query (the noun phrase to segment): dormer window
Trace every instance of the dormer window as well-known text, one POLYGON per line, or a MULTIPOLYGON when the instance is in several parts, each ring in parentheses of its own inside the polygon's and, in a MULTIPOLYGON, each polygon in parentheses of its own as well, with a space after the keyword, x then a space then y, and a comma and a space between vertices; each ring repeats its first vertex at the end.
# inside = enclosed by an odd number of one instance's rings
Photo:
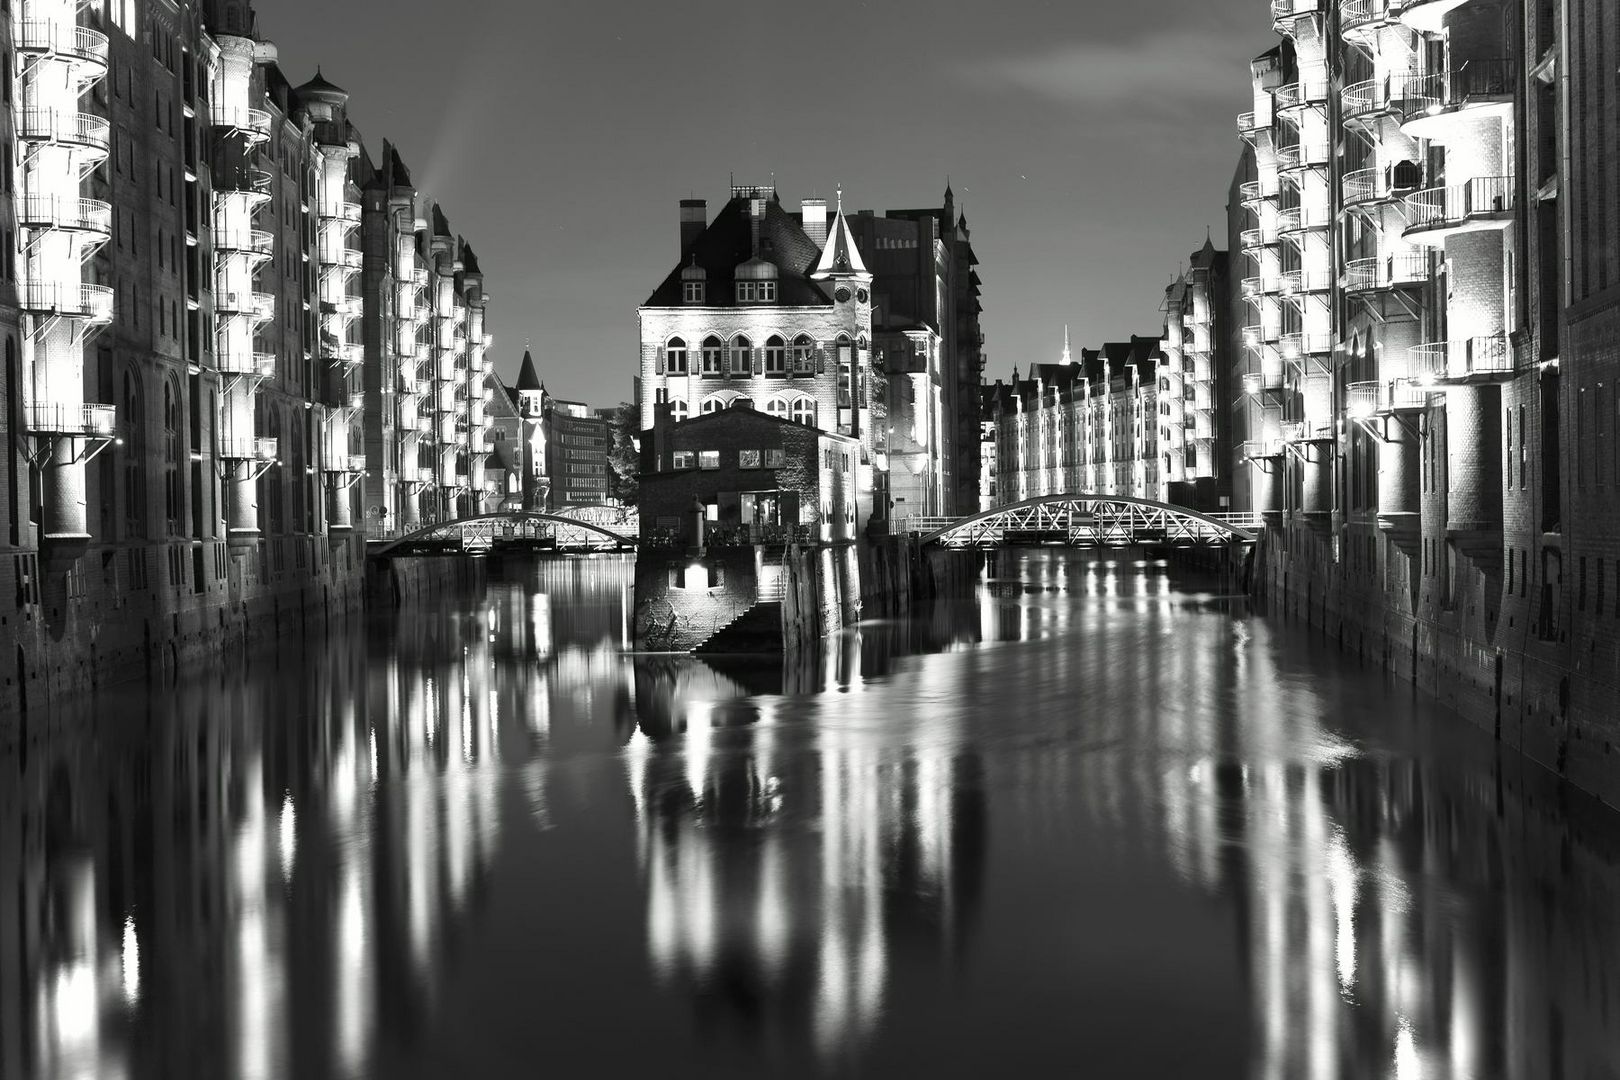
POLYGON ((682 302, 688 304, 703 304, 706 299, 706 282, 700 280, 694 281, 682 281, 682 302))
POLYGON ((737 302, 742 303, 775 303, 777 295, 777 283, 773 281, 738 281, 736 285, 737 302))

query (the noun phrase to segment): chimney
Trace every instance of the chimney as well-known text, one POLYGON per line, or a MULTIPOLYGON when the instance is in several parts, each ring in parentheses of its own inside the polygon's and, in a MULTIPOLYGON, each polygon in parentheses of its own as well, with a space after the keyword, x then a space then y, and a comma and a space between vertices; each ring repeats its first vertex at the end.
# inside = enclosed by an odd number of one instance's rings
POLYGON ((680 220, 681 254, 683 258, 689 254, 707 225, 706 212, 706 201, 702 199, 682 199, 680 203, 680 220))
POLYGON ((807 198, 801 201, 803 230, 819 249, 825 246, 828 228, 827 223, 827 205, 825 200, 820 198, 807 198))

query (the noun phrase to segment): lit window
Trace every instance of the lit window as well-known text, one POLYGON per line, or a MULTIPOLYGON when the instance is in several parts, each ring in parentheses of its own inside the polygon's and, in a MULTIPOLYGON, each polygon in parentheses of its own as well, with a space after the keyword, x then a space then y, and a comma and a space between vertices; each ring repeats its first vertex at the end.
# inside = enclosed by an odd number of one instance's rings
POLYGON ((675 450, 672 456, 672 465, 674 470, 691 469, 696 465, 695 452, 688 450, 675 450))
POLYGON ((784 375, 786 371, 786 349, 784 341, 781 337, 773 335, 767 339, 765 344, 764 361, 764 370, 767 375, 784 375))
POLYGON ((746 375, 750 373, 752 349, 750 340, 746 337, 739 335, 733 342, 731 348, 731 361, 730 370, 733 375, 746 375))
POLYGON ((706 281, 683 281, 682 286, 682 298, 684 303, 691 304, 700 304, 705 302, 706 296, 706 281))
POLYGON ((761 463, 761 452, 758 450, 741 450, 739 453, 739 467, 746 469, 760 468, 761 463))
POLYGON ((718 469, 720 464, 718 450, 705 450, 699 452, 699 469, 710 470, 718 469))
POLYGON ((813 427, 816 423, 816 404, 811 398, 802 396, 793 401, 791 408, 790 417, 793 422, 813 427))
POLYGON ((677 422, 682 421, 688 418, 689 412, 688 404, 685 400, 677 399, 670 402, 670 413, 672 420, 677 422))
POLYGON ((763 281, 757 283, 756 297, 759 302, 768 303, 775 303, 777 283, 773 281, 763 281))
POLYGON ((808 336, 801 334, 794 339, 792 350, 792 361, 794 374, 805 375, 814 373, 813 342, 808 336))
POLYGON ((766 411, 768 415, 780 418, 787 419, 789 414, 789 407, 786 401, 779 397, 774 397, 767 402, 766 411))
POLYGON ((703 400, 700 407, 701 413, 705 415, 719 411, 725 407, 725 401, 716 395, 711 395, 703 400))
POLYGON ((721 341, 717 337, 711 336, 704 340, 702 347, 702 374, 707 375, 719 375, 723 373, 723 349, 721 341))
POLYGON ((766 468, 779 468, 783 466, 784 462, 784 451, 781 449, 768 449, 764 451, 764 464, 766 468))
POLYGON ((688 370, 688 351, 684 339, 678 337, 670 340, 666 348, 666 371, 671 374, 686 374, 688 370))
POLYGON ((736 283, 736 292, 738 303, 754 302, 755 294, 755 282, 751 281, 740 281, 736 283))

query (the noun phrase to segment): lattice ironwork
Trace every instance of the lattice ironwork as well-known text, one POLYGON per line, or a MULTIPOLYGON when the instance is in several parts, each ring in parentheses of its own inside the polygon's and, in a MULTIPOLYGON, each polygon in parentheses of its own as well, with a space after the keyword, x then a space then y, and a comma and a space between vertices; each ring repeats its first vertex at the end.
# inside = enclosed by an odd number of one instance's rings
POLYGON ((1121 547, 1142 544, 1193 546, 1255 541, 1253 515, 1212 515, 1134 496, 1056 495, 1039 497, 960 519, 924 534, 921 542, 953 547, 994 547, 1009 543, 1059 542, 1077 546, 1121 547))
POLYGON ((441 554, 445 555, 482 554, 502 548, 537 549, 584 553, 628 550, 636 545, 635 523, 607 525, 554 514, 508 511, 435 523, 396 537, 375 541, 370 553, 377 556, 441 554))

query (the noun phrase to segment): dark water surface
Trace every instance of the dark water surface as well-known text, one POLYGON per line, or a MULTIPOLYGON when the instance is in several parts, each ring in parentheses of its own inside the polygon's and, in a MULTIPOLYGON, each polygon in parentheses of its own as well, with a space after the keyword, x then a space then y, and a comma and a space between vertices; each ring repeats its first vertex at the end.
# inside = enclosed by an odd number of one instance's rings
POLYGON ((5 1077, 1006 1076, 1171 1077, 1620 1077, 1620 820, 1511 757, 1499 758, 1489 737, 1290 624, 1262 620, 1198 579, 1159 565, 1031 551, 1003 556, 975 602, 938 605, 914 622, 863 625, 786 669, 623 655, 632 568, 617 559, 550 561, 451 610, 416 611, 151 694, 139 687, 7 734, 0 755, 0 1074, 5 1077))

